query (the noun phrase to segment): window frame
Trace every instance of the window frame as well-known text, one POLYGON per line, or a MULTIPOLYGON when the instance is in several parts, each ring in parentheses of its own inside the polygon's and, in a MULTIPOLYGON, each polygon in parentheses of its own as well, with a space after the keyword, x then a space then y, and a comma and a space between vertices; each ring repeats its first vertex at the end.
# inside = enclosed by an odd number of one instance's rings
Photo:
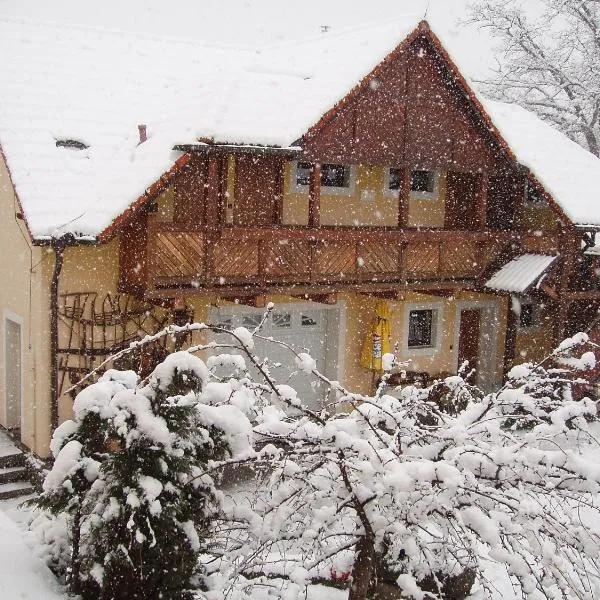
POLYGON ((541 324, 541 320, 540 316, 541 308, 532 298, 521 298, 519 302, 518 329, 524 332, 532 332, 540 329, 541 324), (532 322, 529 326, 522 323, 523 306, 527 306, 531 307, 531 314, 532 322))
POLYGON ((397 189, 390 189, 391 171, 394 170, 399 171, 401 175, 401 181, 403 168, 399 167, 387 167, 384 172, 384 178, 383 191, 385 195, 393 197, 399 197, 402 187, 402 183, 400 183, 400 187, 397 189))
POLYGON ((424 200, 439 200, 440 196, 440 172, 430 169, 418 168, 416 169, 411 169, 409 185, 410 185, 409 196, 411 199, 424 200), (420 171, 432 173, 433 177, 433 189, 431 192, 423 191, 412 191, 412 182, 413 172, 420 171))
POLYGON ((547 208, 549 204, 548 200, 544 197, 542 193, 538 191, 536 187, 528 180, 525 187, 524 198, 524 205, 528 207, 535 208, 547 208), (538 199, 534 201, 531 198, 532 193, 536 195, 538 199))
MULTIPOLYGON (((350 164, 327 162, 321 164, 330 164, 341 165, 348 170, 348 187, 324 186, 321 183, 321 195, 343 195, 350 196, 355 194, 356 188, 357 169, 355 164, 350 164)), ((308 194, 309 190, 309 185, 297 184, 298 168, 298 164, 309 161, 291 161, 290 180, 289 188, 291 193, 297 193, 308 194)))
POLYGON ((3 310, 3 341, 4 363, 2 366, 4 373, 4 385, 3 393, 4 399, 5 423, 7 427, 12 428, 8 422, 8 393, 7 362, 8 356, 6 352, 6 348, 8 339, 8 331, 7 322, 10 321, 19 327, 19 399, 20 403, 19 410, 19 423, 17 427, 22 429, 24 420, 24 414, 23 405, 25 388, 24 384, 25 370, 25 346, 24 342, 25 328, 25 321, 23 317, 7 309, 3 310))
POLYGON ((405 332, 403 335, 403 352, 405 356, 424 355, 431 355, 439 352, 443 335, 442 325, 443 309, 443 305, 440 301, 430 303, 406 303, 404 306, 404 328, 405 332), (427 346, 409 346, 409 332, 410 314, 416 311, 432 311, 431 320, 431 345, 427 346))

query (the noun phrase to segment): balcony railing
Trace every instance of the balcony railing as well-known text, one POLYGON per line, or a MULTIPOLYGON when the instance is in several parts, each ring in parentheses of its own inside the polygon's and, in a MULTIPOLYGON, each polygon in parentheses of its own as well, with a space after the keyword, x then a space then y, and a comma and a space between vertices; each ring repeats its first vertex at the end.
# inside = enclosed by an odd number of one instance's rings
POLYGON ((149 291, 172 288, 231 288, 254 285, 263 286, 321 285, 334 283, 338 285, 372 282, 396 282, 476 279, 508 249, 516 234, 509 232, 486 231, 472 232, 432 230, 426 231, 289 227, 277 226, 261 228, 227 227, 214 229, 182 230, 181 225, 169 223, 154 223, 149 228, 147 287, 149 291))

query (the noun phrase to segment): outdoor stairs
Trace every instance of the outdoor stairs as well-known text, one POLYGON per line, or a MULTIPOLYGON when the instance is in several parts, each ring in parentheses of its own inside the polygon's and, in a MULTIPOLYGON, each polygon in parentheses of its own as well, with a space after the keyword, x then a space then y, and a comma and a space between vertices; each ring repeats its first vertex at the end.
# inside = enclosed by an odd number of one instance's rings
POLYGON ((25 454, 17 446, 5 431, 0 430, 0 500, 4 500, 34 494, 35 490, 29 479, 29 473, 27 467, 25 454))

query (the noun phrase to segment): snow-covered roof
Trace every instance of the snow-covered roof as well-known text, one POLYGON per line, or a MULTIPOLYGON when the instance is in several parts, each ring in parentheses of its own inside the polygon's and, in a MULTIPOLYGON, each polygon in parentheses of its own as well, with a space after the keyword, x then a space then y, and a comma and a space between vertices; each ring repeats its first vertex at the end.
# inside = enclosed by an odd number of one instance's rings
POLYGON ((526 293, 533 285, 537 283, 547 270, 557 258, 556 256, 533 254, 525 254, 517 257, 510 261, 499 270, 485 283, 485 287, 499 291, 514 293, 526 293))
MULTIPOLYGON (((81 236, 98 236, 163 174, 169 171, 180 154, 171 150, 175 144, 193 144, 200 138, 214 138, 215 142, 289 147, 416 28, 420 15, 405 15, 376 24, 369 24, 267 48, 251 48, 102 30, 88 27, 36 23, 0 18, 0 142, 31 232, 37 238, 68 232, 81 236), (149 140, 139 145, 137 124, 147 124, 149 140), (88 148, 57 147, 56 141, 73 140, 84 143, 88 148)), ((600 215, 591 210, 591 192, 581 193, 593 175, 600 178, 600 162, 522 109, 486 103, 499 130, 515 148, 518 159, 531 167, 573 220, 600 223, 600 215), (528 142, 538 130, 554 135, 552 148, 563 160, 537 160, 528 142)), ((441 41, 452 52, 453 37, 441 41)))
POLYGON ((484 107, 521 164, 529 168, 533 174, 558 203, 564 212, 575 224, 600 226, 599 192, 598 183, 600 181, 600 160, 595 156, 532 113, 515 104, 509 104, 483 99, 484 107))

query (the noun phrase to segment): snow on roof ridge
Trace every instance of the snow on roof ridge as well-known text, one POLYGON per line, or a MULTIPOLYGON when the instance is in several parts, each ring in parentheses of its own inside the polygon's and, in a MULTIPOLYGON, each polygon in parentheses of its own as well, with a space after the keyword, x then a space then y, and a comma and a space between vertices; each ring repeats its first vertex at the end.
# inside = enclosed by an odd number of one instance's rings
MULTIPOLYGON (((312 44, 346 36, 354 33, 367 31, 371 29, 380 29, 384 27, 388 27, 395 22, 405 22, 410 19, 414 21, 413 29, 416 29, 422 19, 421 13, 408 12, 385 20, 376 20, 365 22, 355 25, 350 25, 338 29, 336 28, 298 40, 288 40, 267 45, 259 48, 260 53, 312 44)), ((390 48, 390 52, 407 37, 403 35, 394 46, 390 48)), ((399 36, 403 33, 399 31, 399 36)))
POLYGON ((79 32, 88 32, 100 34, 111 35, 120 37, 125 36, 140 40, 150 41, 158 43, 177 44, 202 48, 212 48, 226 50, 250 52, 254 52, 262 47, 249 45, 241 45, 222 43, 203 41, 188 37, 164 36, 156 34, 147 33, 115 28, 108 28, 97 25, 92 25, 79 23, 73 24, 72 23, 66 24, 55 21, 47 20, 43 20, 21 17, 12 17, 0 14, 0 23, 4 22, 15 25, 19 24, 49 29, 56 29, 68 34, 70 31, 75 30, 79 32))

